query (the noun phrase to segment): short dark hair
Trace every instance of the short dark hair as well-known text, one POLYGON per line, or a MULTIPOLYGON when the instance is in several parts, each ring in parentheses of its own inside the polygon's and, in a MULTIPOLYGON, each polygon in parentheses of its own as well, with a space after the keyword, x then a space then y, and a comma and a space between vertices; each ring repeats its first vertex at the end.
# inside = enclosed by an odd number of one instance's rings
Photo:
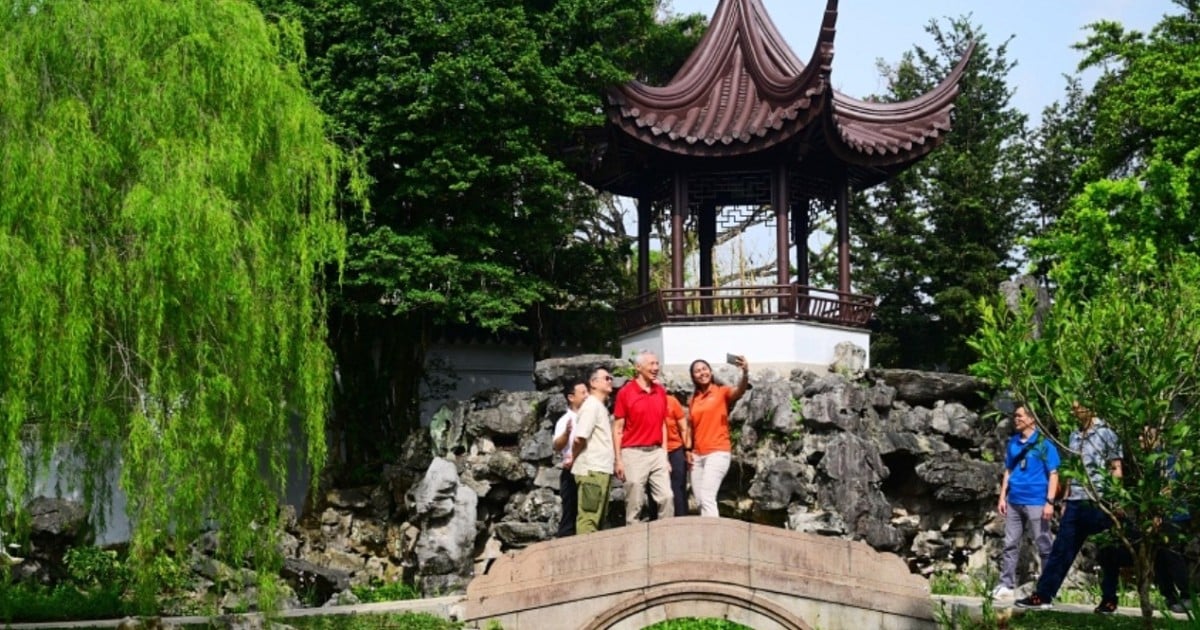
POLYGON ((1032 413, 1032 411, 1028 403, 1023 399, 1015 399, 1012 403, 1012 408, 1014 416, 1018 410, 1023 409, 1027 412, 1032 413))
POLYGON ((566 382, 562 391, 564 398, 568 398, 574 393, 577 386, 579 385, 583 385, 586 391, 588 389, 587 384, 581 378, 576 378, 566 382))
POLYGON ((589 371, 586 386, 589 391, 592 390, 591 383, 595 378, 598 373, 602 372, 609 372, 609 369, 603 365, 594 367, 589 371))

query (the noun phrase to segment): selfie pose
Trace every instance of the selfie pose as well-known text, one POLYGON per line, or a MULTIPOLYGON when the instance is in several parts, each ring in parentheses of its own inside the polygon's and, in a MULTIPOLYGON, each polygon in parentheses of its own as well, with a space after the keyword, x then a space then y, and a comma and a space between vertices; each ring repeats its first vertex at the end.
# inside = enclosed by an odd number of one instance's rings
POLYGON ((691 480, 692 490, 700 509, 700 516, 718 517, 717 496, 722 482, 730 466, 732 447, 729 428, 729 411, 748 389, 748 363, 744 357, 728 354, 729 362, 741 369, 741 378, 736 388, 721 384, 714 379, 710 363, 701 359, 692 362, 689 371, 695 389, 688 405, 691 418, 693 445, 689 458, 692 465, 691 480))

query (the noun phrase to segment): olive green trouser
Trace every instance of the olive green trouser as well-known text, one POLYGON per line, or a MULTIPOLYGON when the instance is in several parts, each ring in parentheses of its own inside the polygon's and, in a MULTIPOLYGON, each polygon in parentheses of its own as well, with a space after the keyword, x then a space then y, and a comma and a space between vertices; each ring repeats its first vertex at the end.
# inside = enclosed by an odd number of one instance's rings
POLYGON ((607 513, 610 492, 611 474, 592 471, 582 475, 575 475, 578 492, 578 499, 576 529, 577 535, 598 531, 607 513))

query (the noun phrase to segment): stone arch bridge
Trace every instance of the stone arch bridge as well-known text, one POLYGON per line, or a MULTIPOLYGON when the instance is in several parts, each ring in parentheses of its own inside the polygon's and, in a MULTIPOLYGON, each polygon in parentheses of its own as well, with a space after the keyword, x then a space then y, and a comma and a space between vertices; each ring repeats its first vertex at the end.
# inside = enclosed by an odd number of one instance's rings
POLYGON ((927 582, 911 574, 899 556, 874 551, 867 544, 732 520, 693 516, 673 518, 541 543, 502 556, 469 584, 463 607, 464 621, 482 626, 494 619, 508 630, 565 630, 638 629, 669 619, 688 617, 724 618, 759 630, 911 629, 935 627, 927 582))

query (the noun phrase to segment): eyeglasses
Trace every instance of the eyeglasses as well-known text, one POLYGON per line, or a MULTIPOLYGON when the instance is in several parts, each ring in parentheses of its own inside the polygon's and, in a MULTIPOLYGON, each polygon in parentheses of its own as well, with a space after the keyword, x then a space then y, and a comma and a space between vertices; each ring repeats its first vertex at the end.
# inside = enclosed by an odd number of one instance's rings
POLYGON ((593 377, 593 380, 599 379, 607 381, 612 381, 613 377, 610 375, 606 375, 602 377, 599 376, 593 377))

